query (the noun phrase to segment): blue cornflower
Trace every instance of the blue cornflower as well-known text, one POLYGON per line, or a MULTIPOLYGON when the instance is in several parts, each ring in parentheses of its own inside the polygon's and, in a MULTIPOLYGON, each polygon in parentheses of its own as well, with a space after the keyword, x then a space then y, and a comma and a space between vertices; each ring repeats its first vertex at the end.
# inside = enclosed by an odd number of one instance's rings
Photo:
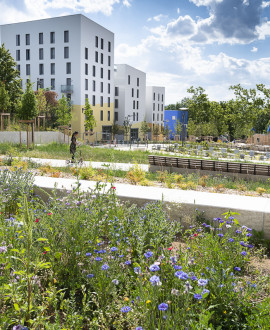
POLYGON ((182 268, 182 266, 176 265, 173 266, 175 270, 181 270, 182 268))
POLYGON ((94 276, 94 274, 89 274, 88 273, 87 278, 93 278, 94 276))
POLYGON ((87 258, 88 257, 91 256, 91 253, 86 253, 87 258))
POLYGON ((135 273, 137 274, 141 274, 141 268, 139 267, 135 267, 134 270, 135 273))
POLYGON ((143 330, 143 328, 139 326, 138 328, 137 326, 135 330, 143 330))
POLYGON ((234 267, 234 270, 239 271, 241 271, 241 268, 239 267, 234 267))
POLYGON ((239 244, 244 247, 248 247, 247 246, 244 241, 240 241, 239 244))
POLYGON ((192 276, 192 278, 190 278, 194 281, 198 279, 197 278, 196 276, 192 276))
POLYGON ((177 261, 177 257, 175 256, 171 256, 170 259, 172 263, 176 263, 177 261))
POLYGON ((246 251, 242 251, 241 254, 241 255, 246 256, 247 254, 247 252, 246 251))
POLYGON ((109 269, 109 265, 107 264, 103 264, 101 268, 103 270, 108 270, 109 269))
POLYGON ((202 292, 202 295, 209 294, 210 291, 206 289, 205 288, 202 292))
POLYGON ((117 247, 112 247, 111 250, 111 252, 116 252, 118 250, 117 247))
POLYGON ((197 283, 198 283, 199 286, 206 286, 208 282, 208 280, 206 279, 199 279, 197 283))
POLYGON ((233 238, 229 238, 228 241, 230 242, 234 242, 234 239, 233 238))
POLYGON ((252 249, 254 246, 255 245, 250 244, 249 243, 248 248, 252 249))
POLYGON ((104 254, 107 252, 105 249, 101 249, 99 252, 99 253, 104 254))
POLYGON ((125 256, 123 255, 119 255, 119 258, 123 258, 125 256))
POLYGON ((151 251, 146 252, 144 255, 146 258, 149 258, 153 256, 153 252, 151 251))
POLYGON ((158 307, 159 310, 162 311, 167 311, 168 307, 168 304, 164 303, 161 303, 158 307))
POLYGON ((158 285, 160 285, 161 281, 160 283, 160 279, 159 276, 154 275, 154 277, 153 275, 150 279, 150 283, 151 282, 153 286, 158 285))
POLYGON ((175 271, 175 276, 178 278, 183 280, 187 280, 189 278, 188 274, 182 271, 177 271, 176 273, 175 271))
POLYGON ((240 229, 239 231, 237 228, 236 233, 241 234, 242 233, 240 229))
POLYGON ((150 271, 155 272, 155 271, 159 271, 160 269, 161 268, 157 265, 154 264, 149 267, 150 271))
POLYGON ((253 235, 251 233, 247 233, 246 235, 247 237, 251 237, 253 235))
POLYGON ((221 220, 220 218, 219 223, 224 223, 224 220, 221 220))
POLYGON ((194 296, 193 297, 198 300, 201 300, 203 298, 201 294, 194 294, 194 296))
POLYGON ((246 230, 251 232, 252 230, 252 228, 246 228, 248 229, 246 230))
POLYGON ((217 234, 217 236, 222 237, 225 235, 221 233, 219 234, 217 234))
POLYGON ((126 313, 127 313, 132 310, 131 309, 129 306, 126 306, 121 308, 121 312, 126 313))
POLYGON ((96 257, 95 260, 98 261, 102 261, 102 258, 100 257, 96 257))
POLYGON ((250 287, 256 288, 257 285, 255 283, 250 285, 252 286, 250 287))
POLYGON ((124 263, 127 265, 131 265, 131 261, 128 260, 124 263))

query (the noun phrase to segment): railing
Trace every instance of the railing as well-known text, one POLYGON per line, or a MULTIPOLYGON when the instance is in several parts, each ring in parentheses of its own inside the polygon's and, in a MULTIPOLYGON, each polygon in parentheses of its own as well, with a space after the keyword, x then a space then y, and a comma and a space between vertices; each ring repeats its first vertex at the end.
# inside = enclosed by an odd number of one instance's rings
POLYGON ((65 93, 69 94, 73 93, 73 85, 61 85, 61 93, 65 93))
POLYGON ((268 165, 254 164, 244 163, 228 162, 209 160, 198 159, 182 158, 149 155, 148 157, 150 165, 154 165, 158 166, 191 169, 213 171, 222 172, 226 172, 244 174, 259 175, 266 176, 270 176, 270 166, 268 165))

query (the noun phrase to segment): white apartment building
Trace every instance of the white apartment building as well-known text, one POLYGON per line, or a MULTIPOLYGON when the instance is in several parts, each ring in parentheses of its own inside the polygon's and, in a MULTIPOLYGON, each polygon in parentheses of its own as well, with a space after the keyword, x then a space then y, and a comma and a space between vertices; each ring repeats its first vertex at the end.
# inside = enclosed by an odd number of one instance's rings
POLYGON ((73 15, 5 25, 0 25, 0 44, 4 43, 17 63, 24 86, 28 78, 34 83, 34 90, 38 87, 51 89, 58 93, 58 99, 64 94, 72 101, 72 130, 78 130, 81 138, 85 130, 83 108, 85 104, 85 99, 88 98, 93 110, 97 125, 94 131, 106 133, 110 131, 114 118, 114 34, 110 31, 82 15, 73 15))
POLYGON ((139 137, 141 123, 145 118, 145 107, 146 85, 146 73, 139 70, 126 64, 116 64, 114 70, 115 92, 114 107, 115 105, 115 123, 120 126, 122 126, 125 119, 128 119, 132 125, 131 128, 131 137, 135 139, 139 137))
POLYGON ((151 86, 147 86, 146 89, 146 121, 152 125, 150 125, 153 129, 157 124, 160 129, 164 124, 164 116, 165 94, 165 87, 151 86))

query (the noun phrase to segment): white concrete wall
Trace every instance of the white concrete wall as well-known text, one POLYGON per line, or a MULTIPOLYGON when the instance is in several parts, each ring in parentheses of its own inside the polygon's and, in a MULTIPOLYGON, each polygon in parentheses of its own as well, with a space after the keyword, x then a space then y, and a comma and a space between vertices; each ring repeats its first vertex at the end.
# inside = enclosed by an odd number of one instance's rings
POLYGON ((151 86, 147 86, 146 89, 146 114, 147 122, 154 124, 164 125, 163 121, 164 119, 165 94, 165 87, 151 86), (153 120, 153 114, 155 114, 155 120, 153 120))
MULTIPOLYGON (((46 132, 35 132, 34 134, 35 144, 45 144, 53 142, 62 143, 64 143, 64 134, 60 132, 50 132, 44 131, 46 132)), ((3 132, 0 132, 0 143, 8 142, 13 143, 20 143, 20 132, 18 131, 7 131, 3 132)), ((25 144, 27 143, 27 138, 26 131, 22 131, 21 134, 22 143, 25 144)), ((68 143, 68 138, 69 137, 65 136, 65 143, 68 143)), ((30 134, 29 136, 31 140, 31 133, 29 133, 30 134)))

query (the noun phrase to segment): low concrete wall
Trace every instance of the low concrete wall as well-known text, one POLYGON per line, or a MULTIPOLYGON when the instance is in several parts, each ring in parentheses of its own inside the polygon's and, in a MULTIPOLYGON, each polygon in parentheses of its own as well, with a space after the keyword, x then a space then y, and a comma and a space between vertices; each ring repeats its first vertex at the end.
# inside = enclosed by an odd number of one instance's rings
MULTIPOLYGON (((43 144, 55 142, 62 143, 64 143, 64 134, 60 132, 54 131, 41 131, 39 132, 34 132, 35 145, 36 144, 43 144)), ((0 132, 0 143, 4 142, 17 143, 15 144, 20 143, 20 132, 18 131, 2 131, 4 132, 0 132)), ((27 138, 26 131, 22 131, 21 134, 21 138, 22 144, 26 144, 27 142, 27 138)), ((66 135, 65 138, 65 143, 69 143, 70 141, 66 135)), ((31 140, 31 132, 29 136, 31 140)))

